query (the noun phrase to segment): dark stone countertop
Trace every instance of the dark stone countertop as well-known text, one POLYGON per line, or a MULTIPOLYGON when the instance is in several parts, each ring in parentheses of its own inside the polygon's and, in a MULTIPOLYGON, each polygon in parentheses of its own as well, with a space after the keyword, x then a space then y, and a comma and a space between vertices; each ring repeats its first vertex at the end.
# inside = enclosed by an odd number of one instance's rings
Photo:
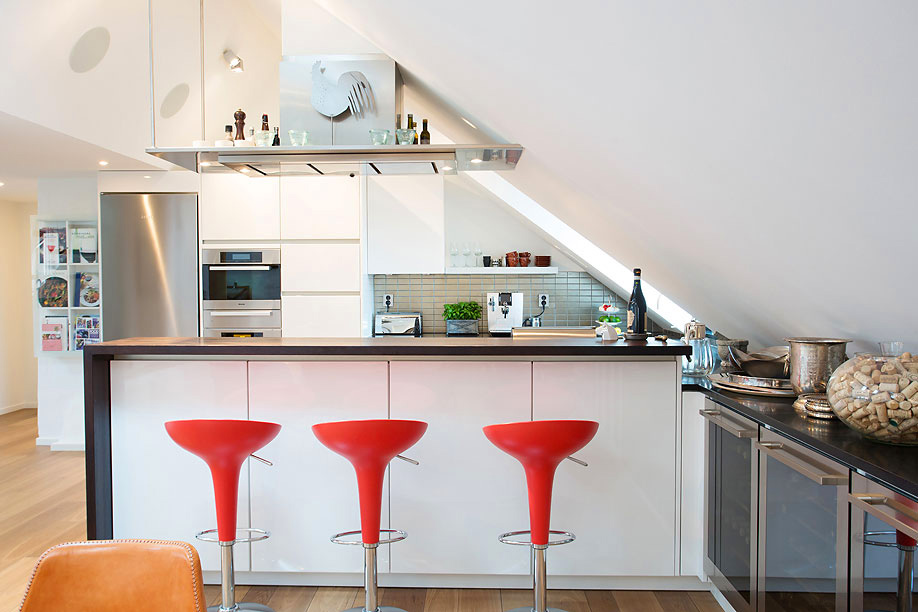
POLYGON ((795 398, 774 398, 746 395, 714 388, 706 379, 684 377, 683 382, 683 391, 695 391, 703 393, 712 400, 774 431, 830 457, 869 478, 918 500, 918 447, 893 446, 870 441, 838 420, 823 422, 798 415, 792 405, 795 398))

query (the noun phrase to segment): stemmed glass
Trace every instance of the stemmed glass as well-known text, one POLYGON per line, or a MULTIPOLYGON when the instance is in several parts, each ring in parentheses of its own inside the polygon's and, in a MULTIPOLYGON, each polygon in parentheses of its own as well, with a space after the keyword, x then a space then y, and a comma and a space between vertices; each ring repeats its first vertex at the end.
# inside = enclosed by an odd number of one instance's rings
POLYGON ((482 250, 479 242, 474 242, 473 245, 474 263, 473 265, 477 267, 482 267, 482 250))
POLYGON ((471 253, 471 248, 469 242, 463 243, 462 253, 464 257, 463 260, 463 265, 467 267, 473 267, 475 262, 471 253))
POLYGON ((449 250, 450 254, 450 267, 459 267, 459 250, 458 246, 455 242, 451 242, 449 250))

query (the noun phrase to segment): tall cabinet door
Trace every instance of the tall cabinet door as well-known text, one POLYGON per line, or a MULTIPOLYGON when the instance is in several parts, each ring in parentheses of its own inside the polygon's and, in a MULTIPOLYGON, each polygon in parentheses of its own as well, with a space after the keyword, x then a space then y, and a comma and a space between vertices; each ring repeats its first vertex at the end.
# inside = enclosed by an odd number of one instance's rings
POLYGON ((406 455, 419 461, 419 467, 395 460, 391 466, 391 519, 393 528, 407 530, 410 536, 393 548, 391 571, 402 573, 487 574, 528 574, 529 558, 525 549, 498 543, 497 536, 504 532, 528 528, 528 508, 524 474, 518 462, 495 447, 483 436, 482 427, 495 423, 531 420, 531 364, 527 362, 432 362, 391 362, 391 418, 424 420, 430 424, 427 433, 406 455))
POLYGON ((677 369, 673 362, 537 362, 533 364, 533 420, 558 419, 581 419, 598 421, 600 426, 595 438, 575 456, 589 463, 586 468, 564 460, 557 471, 554 485, 551 528, 575 532, 578 540, 568 545, 552 547, 548 556, 548 572, 555 575, 673 576, 676 571, 676 436, 678 416, 677 369))
MULTIPOLYGON (((245 362, 223 361, 131 361, 112 361, 111 368, 111 426, 114 538, 149 538, 192 542, 199 551, 203 570, 220 570, 219 546, 215 543, 197 542, 194 533, 216 527, 216 513, 212 480, 209 468, 203 460, 179 447, 167 434, 164 427, 165 421, 185 419, 247 419, 245 362)), ((243 465, 240 477, 237 526, 249 528, 248 467, 243 465)), ((234 563, 237 570, 249 570, 249 544, 237 544, 234 549, 234 563)))
MULTIPOLYGON (((252 570, 257 571, 327 573, 363 571, 362 548, 332 544, 329 539, 334 533, 360 529, 358 498, 355 473, 349 461, 320 444, 311 430, 313 424, 333 421, 388 418, 387 362, 256 362, 249 362, 249 399, 250 419, 284 423, 278 437, 258 454, 275 462, 271 467, 254 461, 251 467, 251 512, 254 525, 271 531, 273 537, 253 545, 252 570)), ((388 546, 381 546, 379 554, 380 571, 388 567, 388 546)), ((383 516, 388 514, 384 494, 383 516)))

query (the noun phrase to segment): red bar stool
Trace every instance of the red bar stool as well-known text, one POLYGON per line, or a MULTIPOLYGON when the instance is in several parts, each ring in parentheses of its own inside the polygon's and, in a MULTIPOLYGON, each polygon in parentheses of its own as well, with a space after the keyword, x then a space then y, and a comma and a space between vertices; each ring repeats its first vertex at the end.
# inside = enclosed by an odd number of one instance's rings
POLYGON ((588 464, 570 456, 592 440, 600 425, 594 421, 564 420, 547 420, 491 425, 483 428, 484 434, 493 444, 519 461, 525 470, 528 490, 530 514, 530 530, 509 532, 499 536, 499 540, 506 544, 531 546, 533 556, 533 606, 517 608, 510 612, 565 612, 556 608, 547 608, 546 563, 545 554, 548 547, 573 542, 577 536, 569 532, 549 529, 552 489, 555 472, 561 461, 566 458, 584 466, 588 464), (521 541, 513 538, 529 534, 530 541, 521 541), (550 535, 564 536, 554 540, 550 539, 550 535))
POLYGON ((864 533, 864 544, 872 546, 898 548, 898 561, 897 584, 896 612, 912 612, 912 603, 914 583, 914 556, 918 542, 914 539, 898 530, 891 530, 887 531, 868 531, 864 533), (895 535, 895 542, 877 539, 878 537, 895 535))
POLYGON ((380 516, 385 470, 393 458, 398 457, 416 465, 417 462, 399 454, 414 445, 423 435, 427 429, 427 423, 417 421, 384 419, 335 422, 314 425, 312 429, 318 440, 331 450, 341 455, 351 462, 356 472, 361 520, 361 530, 344 532, 332 536, 331 541, 339 544, 362 545, 365 550, 365 606, 352 608, 346 612, 406 612, 398 608, 388 606, 378 607, 377 574, 377 549, 380 544, 387 544, 403 540, 407 537, 406 532, 392 529, 380 529, 380 516), (346 539, 357 535, 361 536, 360 541, 346 539), (380 532, 389 535, 385 540, 380 540, 380 532))
MULTIPOLYGON (((260 604, 236 602, 234 588, 233 547, 236 542, 253 542, 268 538, 270 533, 261 529, 245 528, 236 529, 239 475, 244 461, 253 453, 267 444, 277 436, 281 426, 274 423, 245 420, 182 420, 165 422, 166 432, 179 446, 203 459, 209 466, 212 474, 218 527, 197 533, 196 537, 202 541, 218 542, 221 548, 221 570, 222 604, 210 607, 208 611, 230 612, 243 611, 273 612, 271 608, 260 604), (237 531, 248 533, 249 537, 237 538, 237 531)), ((254 457, 262 461, 271 464, 263 459, 254 457)))

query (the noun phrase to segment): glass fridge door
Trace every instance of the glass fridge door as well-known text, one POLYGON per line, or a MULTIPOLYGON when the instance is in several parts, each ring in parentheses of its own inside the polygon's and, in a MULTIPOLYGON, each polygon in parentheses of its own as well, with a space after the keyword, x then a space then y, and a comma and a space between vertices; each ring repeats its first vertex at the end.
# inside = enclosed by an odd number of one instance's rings
POLYGON ((845 612, 847 608, 847 515, 848 469, 829 459, 771 431, 763 431, 756 446, 759 450, 759 504, 758 612, 785 612, 791 610, 806 610, 816 612, 845 612))

